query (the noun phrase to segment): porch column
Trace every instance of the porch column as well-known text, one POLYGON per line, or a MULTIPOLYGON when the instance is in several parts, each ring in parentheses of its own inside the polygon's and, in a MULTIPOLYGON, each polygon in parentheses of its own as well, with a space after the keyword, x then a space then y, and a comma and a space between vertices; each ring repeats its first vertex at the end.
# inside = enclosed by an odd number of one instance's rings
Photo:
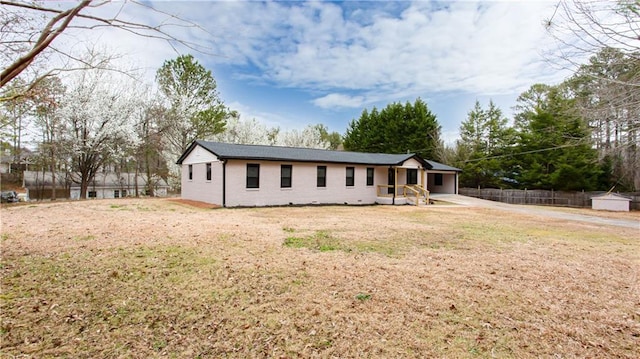
POLYGON ((395 205, 395 200, 397 192, 397 167, 394 167, 394 180, 393 191, 393 195, 392 204, 395 205))
POLYGON ((428 189, 428 173, 426 170, 424 171, 425 175, 424 187, 427 191, 428 189))
POLYGON ((394 169, 394 177, 395 175, 394 182, 394 197, 396 196, 397 192, 397 188, 398 178, 397 180, 398 169, 396 166, 394 169))

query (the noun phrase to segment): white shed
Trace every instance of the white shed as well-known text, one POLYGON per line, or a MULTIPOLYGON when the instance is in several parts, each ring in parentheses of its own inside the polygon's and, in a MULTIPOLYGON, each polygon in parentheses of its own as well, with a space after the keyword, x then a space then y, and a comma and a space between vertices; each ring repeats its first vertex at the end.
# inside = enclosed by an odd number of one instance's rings
POLYGON ((592 209, 597 210, 622 211, 629 211, 631 199, 618 194, 612 193, 608 193, 603 195, 591 197, 592 201, 592 209))

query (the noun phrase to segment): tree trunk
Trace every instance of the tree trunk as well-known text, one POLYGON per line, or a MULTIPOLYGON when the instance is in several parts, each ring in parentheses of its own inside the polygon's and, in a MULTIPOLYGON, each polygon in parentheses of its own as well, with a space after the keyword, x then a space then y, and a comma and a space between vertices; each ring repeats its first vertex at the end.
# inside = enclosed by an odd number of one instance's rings
POLYGON ((80 199, 87 199, 87 193, 89 181, 89 174, 83 171, 81 174, 80 193, 80 199))
POLYGON ((57 199, 56 196, 56 178, 55 167, 51 166, 53 167, 51 172, 52 174, 52 189, 51 200, 54 201, 57 199))
POLYGON ((84 179, 81 181, 80 194, 80 199, 87 199, 87 190, 88 184, 84 179))
POLYGON ((135 197, 138 198, 139 196, 138 180, 139 172, 139 164, 136 163, 135 170, 134 179, 135 197))
POLYGON ((55 157, 55 148, 53 142, 53 141, 50 142, 51 148, 51 159, 50 168, 52 175, 52 193, 51 198, 53 202, 57 199, 56 194, 56 171, 57 169, 55 157))
POLYGON ((146 187, 147 195, 151 197, 154 197, 154 188, 153 184, 151 180, 152 176, 152 173, 150 161, 150 150, 147 145, 147 147, 145 150, 145 156, 146 178, 146 187))

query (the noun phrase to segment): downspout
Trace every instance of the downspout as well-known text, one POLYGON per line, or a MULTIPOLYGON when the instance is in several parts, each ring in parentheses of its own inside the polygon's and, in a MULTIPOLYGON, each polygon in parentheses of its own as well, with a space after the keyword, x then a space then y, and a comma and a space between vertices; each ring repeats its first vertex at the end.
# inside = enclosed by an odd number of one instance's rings
POLYGON ((222 162, 223 166, 222 177, 222 206, 225 207, 226 207, 226 166, 227 160, 223 160, 222 162))

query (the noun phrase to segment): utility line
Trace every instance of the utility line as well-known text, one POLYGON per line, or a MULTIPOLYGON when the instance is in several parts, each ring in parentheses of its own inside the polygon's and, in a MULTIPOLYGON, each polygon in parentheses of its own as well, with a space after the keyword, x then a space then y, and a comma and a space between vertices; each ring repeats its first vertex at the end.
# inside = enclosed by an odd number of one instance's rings
POLYGON ((518 155, 536 153, 565 148, 569 147, 573 147, 581 145, 580 143, 575 143, 577 144, 569 144, 557 146, 549 148, 533 150, 520 152, 518 153, 514 153, 502 155, 490 156, 476 159, 472 159, 463 161, 464 163, 471 162, 479 161, 489 159, 509 157, 518 155))

